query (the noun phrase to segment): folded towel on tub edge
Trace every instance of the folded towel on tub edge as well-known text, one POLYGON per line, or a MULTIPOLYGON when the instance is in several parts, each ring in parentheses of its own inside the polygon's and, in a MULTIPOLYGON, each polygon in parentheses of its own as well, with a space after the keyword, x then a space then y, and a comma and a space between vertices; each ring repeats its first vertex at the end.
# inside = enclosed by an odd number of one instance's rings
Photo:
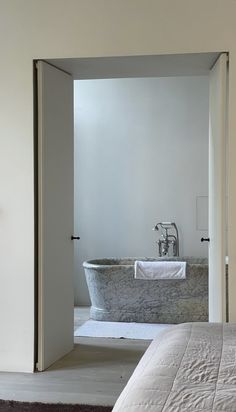
POLYGON ((186 262, 178 261, 135 261, 135 273, 134 277, 137 279, 155 280, 160 279, 168 279, 172 280, 177 279, 186 279, 186 262))

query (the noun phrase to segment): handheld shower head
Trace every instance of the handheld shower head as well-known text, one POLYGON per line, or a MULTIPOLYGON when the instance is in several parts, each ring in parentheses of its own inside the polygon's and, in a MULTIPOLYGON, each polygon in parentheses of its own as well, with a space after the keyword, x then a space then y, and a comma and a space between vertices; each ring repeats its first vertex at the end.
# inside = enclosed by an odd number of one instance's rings
POLYGON ((171 222, 158 222, 154 227, 152 230, 156 231, 160 230, 159 229, 158 225, 159 226, 163 229, 166 229, 171 227, 175 224, 171 222))

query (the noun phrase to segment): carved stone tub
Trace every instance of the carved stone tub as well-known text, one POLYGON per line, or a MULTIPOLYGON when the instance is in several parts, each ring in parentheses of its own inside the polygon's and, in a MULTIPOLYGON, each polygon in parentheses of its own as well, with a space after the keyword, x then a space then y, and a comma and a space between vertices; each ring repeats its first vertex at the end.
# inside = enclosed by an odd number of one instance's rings
POLYGON ((208 321, 208 268, 207 259, 191 258, 132 258, 116 259, 111 258, 107 259, 102 259, 90 260, 84 263, 85 274, 92 304, 90 314, 92 319, 96 320, 109 321, 138 322, 159 323, 177 323, 197 321, 208 321), (144 280, 134 279, 134 260, 179 260, 187 262, 186 269, 186 279, 182 280, 144 280))

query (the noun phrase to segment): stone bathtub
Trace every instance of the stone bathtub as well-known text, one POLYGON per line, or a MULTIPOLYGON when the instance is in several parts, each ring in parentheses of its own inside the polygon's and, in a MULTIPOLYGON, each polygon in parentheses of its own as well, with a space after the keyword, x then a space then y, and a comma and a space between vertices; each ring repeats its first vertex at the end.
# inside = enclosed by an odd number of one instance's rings
POLYGON ((132 258, 116 259, 111 258, 103 259, 89 260, 83 264, 92 305, 90 315, 93 320, 109 321, 160 323, 176 323, 200 321, 208 321, 208 266, 207 259, 191 258, 132 258), (170 280, 140 280, 134 278, 134 264, 135 260, 179 260, 187 262, 186 269, 186 279, 170 280))

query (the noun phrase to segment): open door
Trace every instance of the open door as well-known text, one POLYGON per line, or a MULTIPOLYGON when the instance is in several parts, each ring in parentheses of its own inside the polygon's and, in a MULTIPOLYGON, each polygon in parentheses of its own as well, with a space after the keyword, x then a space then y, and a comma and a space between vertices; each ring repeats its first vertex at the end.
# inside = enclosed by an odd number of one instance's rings
POLYGON ((209 245, 209 322, 221 322, 226 320, 226 290, 225 267, 225 257, 226 253, 225 246, 226 242, 225 238, 226 228, 226 165, 226 105, 227 83, 227 54, 223 52, 218 59, 210 72, 209 114, 209 236, 210 240, 209 245))
POLYGON ((74 199, 73 188, 74 173, 73 164, 73 81, 70 75, 42 61, 37 61, 38 90, 38 199, 39 203, 38 210, 38 275, 39 279, 38 322, 38 370, 42 371, 73 349, 73 244, 71 237, 73 230, 73 203, 74 199))

